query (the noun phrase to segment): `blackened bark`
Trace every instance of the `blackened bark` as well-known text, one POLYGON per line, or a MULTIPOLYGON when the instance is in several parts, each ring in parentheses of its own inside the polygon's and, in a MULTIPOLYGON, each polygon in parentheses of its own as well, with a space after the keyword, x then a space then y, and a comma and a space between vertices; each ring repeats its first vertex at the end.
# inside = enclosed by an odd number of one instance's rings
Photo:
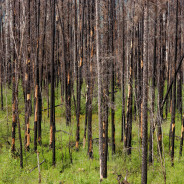
POLYGON ((160 54, 159 52, 160 57, 160 61, 158 63, 158 95, 158 104, 159 116, 157 126, 158 124, 158 131, 157 135, 158 139, 158 153, 162 155, 162 128, 161 128, 163 116, 163 109, 161 108, 161 104, 163 100, 164 81, 164 71, 163 71, 165 55, 165 47, 163 31, 163 14, 161 14, 160 17, 160 54))
POLYGON ((52 149, 53 154, 52 159, 52 163, 54 166, 56 161, 55 158, 55 130, 56 132, 55 123, 55 98, 54 81, 55 77, 54 72, 54 54, 55 36, 55 0, 53 0, 51 6, 52 13, 51 26, 51 93, 50 100, 51 104, 50 117, 50 145, 52 149))
POLYGON ((36 77, 38 88, 38 120, 37 124, 38 128, 37 126, 38 132, 38 143, 41 144, 41 128, 42 112, 42 105, 41 88, 40 74, 39 69, 39 55, 40 45, 39 47, 40 41, 40 0, 38 0, 37 7, 37 13, 38 11, 37 18, 37 26, 38 24, 37 33, 37 57, 36 61, 37 59, 36 68, 37 72, 36 77))
MULTIPOLYGON (((182 90, 183 76, 182 69, 181 67, 178 73, 177 88, 177 109, 179 110, 181 117, 181 122, 182 120, 182 90)), ((181 18, 178 20, 180 20, 178 24, 179 24, 179 33, 178 38, 179 36, 178 42, 179 50, 178 52, 180 58, 181 56, 181 49, 182 45, 181 41, 182 39, 181 34, 182 34, 181 30, 182 32, 181 27, 181 18)), ((181 10, 180 6, 181 6, 179 3, 179 17, 181 17, 181 10)))
POLYGON ((152 163, 153 161, 153 140, 154 128, 154 124, 153 120, 155 108, 154 109, 155 103, 155 94, 156 78, 156 71, 157 55, 157 2, 156 0, 155 11, 155 15, 154 32, 154 55, 152 67, 152 76, 151 83, 152 81, 151 88, 151 112, 150 129, 149 146, 149 162, 152 163))
MULTIPOLYGON (((125 128, 125 143, 124 141, 125 146, 127 149, 127 154, 131 154, 131 147, 132 131, 132 103, 133 89, 133 85, 132 87, 133 81, 133 39, 132 37, 131 44, 131 53, 129 65, 129 71, 127 72, 129 72, 128 76, 129 74, 128 81, 129 79, 128 84, 128 91, 127 108, 127 112, 126 117, 127 115, 127 120, 125 128)), ((132 36, 134 35, 132 34, 131 34, 132 36)))
POLYGON ((183 145, 184 135, 184 116, 183 114, 182 121, 181 134, 180 147, 180 156, 182 156, 183 145))
POLYGON ((92 107, 93 91, 93 87, 94 83, 93 74, 94 70, 93 65, 93 61, 94 55, 93 57, 94 35, 94 12, 94 2, 93 4, 88 1, 88 35, 89 33, 88 40, 88 55, 89 65, 87 65, 88 67, 88 72, 89 72, 87 97, 87 102, 88 108, 87 106, 88 130, 88 154, 90 159, 94 158, 93 157, 93 149, 92 132, 92 107), (91 22, 90 19, 90 15, 91 17, 91 22))
MULTIPOLYGON (((181 133, 180 148, 180 156, 182 156, 183 141, 184 137, 184 114, 182 117, 182 92, 183 76, 182 70, 181 68, 179 72, 180 78, 179 82, 180 84, 180 93, 178 102, 179 108, 179 110, 181 114, 181 122, 182 120, 181 126, 182 124, 181 129, 181 133)), ((180 33, 179 48, 180 57, 181 57, 181 53, 182 43, 181 39, 182 35, 181 24, 181 18, 180 21, 180 31, 179 29, 180 33)), ((181 7, 180 9, 180 17, 181 15, 181 7)))
MULTIPOLYGON (((33 105, 35 105, 34 118, 34 149, 35 153, 37 149, 37 136, 38 120, 38 88, 39 88, 38 84, 39 80, 37 76, 40 75, 36 72, 38 72, 38 55, 37 57, 38 51, 38 43, 39 43, 37 39, 36 46, 36 51, 35 66, 35 85, 34 83, 35 89, 34 88, 35 95, 34 100, 35 104, 33 105)), ((35 0, 34 3, 34 11, 36 30, 36 36, 38 40, 38 36, 37 33, 38 35, 37 18, 38 14, 37 9, 37 0, 35 0)))
MULTIPOLYGON (((173 84, 172 99, 172 104, 171 121, 171 163, 173 167, 174 165, 174 148, 175 132, 175 117, 176 101, 176 77, 173 84)), ((177 0, 176 13, 176 21, 175 38, 175 55, 174 59, 173 76, 176 69, 177 58, 178 38, 178 0, 177 0)))
MULTIPOLYGON (((3 59, 0 65, 0 81, 1 95, 1 109, 2 111, 4 107, 3 102, 3 59)), ((1 38, 0 40, 1 42, 1 38)))
MULTIPOLYGON (((127 115, 127 120, 125 128, 125 146, 127 149, 127 153, 128 155, 131 154, 131 150, 132 134, 132 115, 133 97, 133 66, 134 48, 134 22, 132 28, 130 35, 131 35, 131 42, 130 57, 128 65, 129 70, 128 71, 128 89, 127 106, 127 112, 126 117, 127 115)), ((134 11, 133 13, 133 19, 134 17, 134 11)))
POLYGON ((26 92, 25 109, 25 146, 26 150, 29 150, 30 142, 30 124, 31 106, 31 89, 30 85, 31 77, 30 73, 31 71, 31 63, 30 65, 31 53, 30 36, 31 33, 30 28, 31 23, 30 14, 30 1, 28 0, 27 3, 28 10, 27 11, 27 17, 28 15, 27 22, 27 32, 28 36, 27 41, 27 55, 26 66, 25 83, 26 87, 25 94, 26 92))
POLYGON ((123 33, 122 37, 123 36, 122 40, 123 42, 122 51, 123 49, 122 58, 122 118, 121 133, 121 141, 123 141, 125 126, 125 13, 124 0, 122 1, 123 17, 122 28, 123 32, 122 35, 123 33))
POLYGON ((142 45, 141 38, 141 22, 139 22, 138 25, 138 56, 137 71, 138 74, 137 75, 138 80, 137 83, 138 83, 137 86, 138 89, 137 90, 138 95, 137 100, 138 113, 139 119, 139 128, 141 132, 140 138, 142 139, 142 117, 141 119, 142 115, 141 110, 142 106, 141 108, 142 98, 142 71, 143 65, 142 61, 141 48, 141 43, 142 45))
MULTIPOLYGON (((111 110, 111 123, 112 127, 111 132, 112 130, 111 134, 112 148, 112 154, 115 154, 115 63, 114 59, 111 59, 111 89, 111 107, 112 105, 111 110)), ((114 13, 115 5, 113 0, 111 0, 110 7, 110 21, 111 19, 110 26, 110 32, 111 44, 110 48, 111 46, 111 52, 113 56, 114 54, 114 22, 115 20, 114 15, 115 17, 114 13)))
POLYGON ((76 150, 80 149, 79 148, 80 132, 80 113, 81 101, 81 97, 82 81, 82 75, 83 59, 83 42, 84 26, 84 13, 86 1, 84 0, 85 1, 81 2, 82 6, 81 4, 81 10, 80 14, 82 23, 81 21, 81 23, 82 25, 80 29, 80 60, 78 64, 77 81, 77 121, 76 138, 76 150))
MULTIPOLYGON (((23 168, 23 153, 22 142, 21 133, 21 129, 19 117, 19 113, 18 104, 19 106, 18 102, 19 104, 18 99, 18 78, 19 80, 18 73, 19 69, 18 64, 19 66, 18 62, 20 60, 15 61, 15 107, 16 105, 15 110, 15 114, 18 126, 19 143, 20 145, 20 167, 23 168)), ((19 57, 20 59, 20 54, 19 57)), ((20 1, 19 2, 20 4, 20 1)))
MULTIPOLYGON (((15 67, 16 59, 15 48, 13 44, 13 55, 12 72, 12 145, 11 150, 13 154, 15 151, 15 129, 17 124, 16 111, 16 96, 15 92, 16 88, 15 73, 15 67)), ((13 1, 11 5, 11 10, 13 18, 13 36, 15 36, 15 15, 16 17, 15 12, 15 1, 13 1)), ((11 41, 13 42, 13 37, 11 41)))
POLYGON ((45 4, 44 9, 45 7, 44 18, 43 33, 42 48, 42 52, 41 56, 42 54, 42 59, 40 63, 40 73, 39 71, 40 75, 39 74, 40 78, 40 85, 42 91, 42 86, 43 74, 43 70, 45 58, 46 50, 45 52, 46 47, 45 44, 46 40, 45 42, 46 38, 46 29, 47 15, 47 0, 45 0, 45 4))
MULTIPOLYGON (((68 17, 66 29, 64 29, 64 22, 62 25, 62 30, 63 48, 63 55, 64 61, 65 79, 65 98, 66 116, 66 124, 68 127, 71 123, 71 70, 70 63, 71 63, 70 59, 70 55, 69 51, 70 45, 69 37, 70 33, 69 26, 69 15, 68 17)), ((64 16, 63 1, 62 3, 62 17, 63 21, 65 19, 64 16)), ((68 13, 69 11, 69 2, 68 4, 68 13)))

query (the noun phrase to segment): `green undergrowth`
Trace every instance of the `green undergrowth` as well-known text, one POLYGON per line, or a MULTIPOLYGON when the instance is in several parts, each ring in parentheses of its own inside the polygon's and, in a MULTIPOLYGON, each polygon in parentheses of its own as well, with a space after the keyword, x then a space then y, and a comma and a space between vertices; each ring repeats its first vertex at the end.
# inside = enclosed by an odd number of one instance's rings
MULTIPOLYGON (((93 159, 89 160, 87 153, 87 139, 85 148, 83 148, 83 140, 85 116, 85 99, 82 98, 82 114, 80 118, 80 147, 79 151, 75 151, 75 138, 76 126, 75 109, 72 107, 72 120, 70 128, 66 126, 65 117, 65 109, 64 105, 58 106, 56 109, 56 164, 54 168, 52 165, 52 152, 49 148, 49 130, 50 122, 47 116, 47 111, 43 111, 42 124, 42 146, 38 145, 39 159, 40 162, 44 161, 40 167, 41 169, 41 179, 42 183, 51 184, 59 183, 74 184, 93 184, 100 183, 99 170, 99 155, 98 151, 99 147, 98 142, 98 127, 97 104, 97 100, 95 96, 93 104, 94 108, 93 117, 93 159), (69 145, 70 145, 72 156, 69 153, 69 145)), ((0 183, 13 183, 17 184, 38 183, 38 168, 32 169, 37 166, 37 156, 33 149, 33 142, 34 136, 33 134, 34 114, 31 118, 31 144, 29 153, 23 150, 24 161, 23 159, 24 169, 20 168, 19 152, 18 129, 16 133, 16 154, 12 158, 11 149, 11 93, 8 89, 8 122, 7 119, 7 110, 0 111, 0 183)), ((121 138, 121 94, 117 92, 116 97, 116 154, 112 156, 111 149, 111 131, 110 116, 109 119, 109 136, 108 173, 108 178, 103 180, 102 183, 118 183, 118 176, 126 177, 128 182, 137 184, 141 183, 141 145, 139 137, 140 136, 138 120, 134 120, 133 125, 132 153, 131 156, 126 155, 121 138)), ((179 158, 179 153, 181 129, 181 122, 179 113, 177 113, 176 118, 175 158, 174 163, 174 167, 171 167, 171 162, 169 148, 169 130, 171 118, 169 113, 166 121, 165 119, 162 124, 163 130, 163 138, 164 150, 162 159, 163 163, 163 167, 162 168, 160 157, 157 152, 157 144, 156 133, 154 136, 154 161, 152 165, 148 165, 148 183, 155 184, 159 184, 164 183, 163 171, 165 166, 167 183, 174 184, 172 183, 182 184, 184 175, 183 169, 184 161, 184 157, 179 158)), ((20 89, 19 100, 19 110, 23 144, 24 142, 24 100, 20 89)), ((56 105, 61 104, 60 91, 59 88, 56 94, 56 105)), ((43 90, 43 108, 47 108, 46 92, 43 90)), ((82 92, 83 96, 85 93, 85 88, 82 92)), ((4 97, 4 103, 6 108, 5 97, 4 97)))

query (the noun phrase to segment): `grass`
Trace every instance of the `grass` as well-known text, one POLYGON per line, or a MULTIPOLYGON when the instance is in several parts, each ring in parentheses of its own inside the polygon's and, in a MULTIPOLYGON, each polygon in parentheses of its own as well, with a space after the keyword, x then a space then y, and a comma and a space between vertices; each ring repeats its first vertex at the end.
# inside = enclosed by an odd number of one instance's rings
MULTIPOLYGON (((75 152, 75 143, 76 121, 74 114, 74 109, 72 109, 72 124, 71 128, 66 126, 64 114, 65 114, 64 106, 58 107, 56 109, 56 130, 64 130, 56 132, 56 166, 52 167, 52 152, 49 148, 49 130, 50 122, 48 117, 47 119, 47 112, 43 112, 42 131, 42 145, 38 147, 40 162, 45 161, 41 166, 41 175, 42 183, 53 184, 57 183, 76 184, 94 184, 99 183, 99 166, 98 141, 94 141, 93 146, 93 160, 88 160, 87 149, 87 140, 86 143, 86 147, 83 148, 82 144, 84 128, 85 110, 85 99, 82 99, 82 112, 80 123, 80 138, 81 142, 79 151, 75 152), (72 158, 73 162, 71 165, 68 146, 69 144, 69 135, 62 131, 71 132, 71 137, 70 137, 72 148, 72 158)), ((6 111, 0 111, 0 183, 11 183, 15 184, 28 183, 38 183, 38 170, 37 168, 30 172, 37 164, 37 156, 33 149, 33 132, 34 116, 31 117, 31 147, 29 152, 24 152, 24 168, 20 169, 20 161, 18 156, 19 150, 18 132, 16 132, 16 147, 17 157, 13 158, 11 154, 11 147, 9 144, 11 140, 11 90, 8 90, 8 126, 7 126, 6 115, 6 111), (7 127, 10 129, 7 131, 7 127)), ((116 154, 112 157, 111 150, 111 145, 109 141, 108 170, 108 178, 103 180, 102 184, 113 183, 113 184, 118 183, 117 174, 127 178, 128 182, 137 184, 141 183, 141 150, 139 138, 139 122, 134 120, 133 125, 132 156, 126 156, 121 140, 121 94, 117 92, 116 99, 116 154)), ((182 184, 184 175, 183 169, 184 161, 184 157, 179 158, 179 153, 180 139, 176 137, 175 142, 175 154, 174 167, 171 167, 171 161, 169 151, 169 139, 168 135, 171 119, 169 114, 167 119, 163 123, 163 134, 164 152, 166 172, 167 183, 174 184, 182 184)), ((154 164, 148 166, 148 183, 154 184, 158 184, 164 183, 162 168, 160 162, 160 158, 157 152, 157 146, 156 135, 154 135, 154 164)), ((93 120, 93 139, 98 138, 98 117, 96 113, 97 107, 97 100, 94 98, 93 107, 94 105, 93 120)), ((20 122, 21 120, 22 140, 24 137, 24 104, 22 96, 22 91, 20 90, 19 98, 20 122)), ((181 123, 180 116, 177 112, 176 119, 176 135, 180 137, 181 131, 181 123)), ((60 104, 60 90, 56 94, 56 104, 60 104)), ((47 108, 46 100, 44 97, 43 102, 44 108, 47 108)), ((109 139, 111 134, 111 126, 109 123, 109 139)))

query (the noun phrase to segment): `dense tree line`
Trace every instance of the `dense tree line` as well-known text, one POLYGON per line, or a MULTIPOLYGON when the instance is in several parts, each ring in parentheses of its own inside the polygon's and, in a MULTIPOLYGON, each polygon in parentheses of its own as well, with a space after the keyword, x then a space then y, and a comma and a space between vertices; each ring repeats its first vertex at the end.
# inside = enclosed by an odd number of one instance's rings
MULTIPOLYGON (((99 144, 100 166, 100 179, 107 178, 107 171, 108 143, 110 138, 112 154, 116 154, 116 141, 115 136, 117 131, 121 131, 121 139, 126 155, 131 155, 133 137, 132 133, 133 121, 138 122, 138 134, 142 148, 142 183, 147 183, 147 170, 148 162, 153 164, 153 144, 156 140, 161 164, 164 168, 163 158, 164 150, 162 127, 163 119, 171 115, 169 138, 171 161, 172 166, 174 165, 175 127, 180 125, 175 123, 176 110, 181 114, 181 129, 180 156, 182 156, 184 133, 184 119, 182 115, 183 55, 183 1, 177 0, 173 1, 165 0, 160 1, 154 0, 126 0, 65 0, 59 1, 25 0, 5 0, 0 2, 0 68, 1 110, 5 110, 7 106, 7 87, 12 90, 12 137, 11 150, 13 155, 16 149, 15 138, 20 140, 20 164, 23 168, 23 156, 22 149, 29 151, 31 144, 30 137, 34 138, 33 144, 35 153, 37 150, 37 144, 42 144, 42 112, 47 110, 50 121, 50 147, 53 153, 53 166, 57 162, 56 158, 55 139, 56 128, 55 115, 55 108, 65 107, 66 126, 72 126, 72 108, 76 117, 76 132, 75 147, 78 152, 80 148, 81 134, 80 128, 81 102, 86 97, 85 108, 85 119, 83 141, 83 147, 85 147, 87 138, 89 159, 93 159, 93 135, 92 131, 93 105, 93 99, 98 98, 99 144), (23 90, 25 110, 25 122, 20 122, 19 115, 19 87, 23 90), (122 108, 122 119, 120 123, 116 121, 117 92, 122 94, 121 102, 122 108), (56 88, 61 88, 61 104, 55 104, 55 92, 56 88), (30 130, 30 116, 34 116, 34 131, 30 130), (43 109, 43 94, 46 94, 47 102, 47 109, 43 109), (24 139, 22 139, 21 127, 24 123, 25 127, 24 139), (116 130, 116 123, 121 124, 121 130, 116 130), (109 126, 111 126, 111 135, 107 135, 109 126), (18 125, 19 136, 14 134, 18 125), (83 88, 86 92, 85 96, 81 95, 83 88), (5 95, 6 102, 2 100, 5 95)), ((166 174, 164 169, 164 178, 166 183, 166 174)), ((11 115, 7 112, 7 117, 11 115)))

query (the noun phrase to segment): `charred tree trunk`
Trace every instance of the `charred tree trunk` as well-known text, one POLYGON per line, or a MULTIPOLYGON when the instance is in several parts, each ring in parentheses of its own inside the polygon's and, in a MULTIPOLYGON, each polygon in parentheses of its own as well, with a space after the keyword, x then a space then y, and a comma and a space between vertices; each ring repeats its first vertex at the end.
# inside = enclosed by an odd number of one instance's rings
POLYGON ((150 129, 149 146, 149 162, 152 163, 153 161, 153 142, 154 126, 154 122, 153 120, 155 108, 154 109, 155 103, 155 93, 156 77, 156 71, 157 55, 157 2, 156 0, 155 11, 155 15, 154 32, 154 51, 152 69, 151 90, 151 112, 150 129))
POLYGON ((80 149, 79 148, 80 132, 80 115, 81 101, 81 97, 82 81, 82 74, 83 58, 83 42, 84 26, 84 13, 86 1, 84 0, 82 0, 84 1, 80 3, 82 4, 81 7, 81 12, 80 14, 81 18, 81 22, 82 26, 80 26, 80 49, 79 47, 80 51, 80 60, 78 64, 77 71, 78 69, 77 75, 78 73, 77 78, 77 121, 76 138, 76 150, 80 149))
MULTIPOLYGON (((131 150, 132 134, 132 115, 133 97, 133 66, 134 48, 134 24, 133 22, 132 30, 130 34, 131 36, 131 43, 130 56, 128 64, 128 89, 127 106, 127 112, 126 117, 127 115, 127 120, 125 128, 125 146, 127 149, 127 154, 129 155, 131 154, 131 150)), ((134 17, 134 12, 133 14, 133 19, 134 17)))
MULTIPOLYGON (((3 104, 3 58, 0 65, 1 110, 3 110, 4 109, 4 104, 3 104)), ((2 42, 0 37, 0 41, 2 42)), ((2 50, 4 49, 2 48, 2 50)), ((1 37, 1 36, 0 36, 1 37)))
POLYGON ((52 17, 51 22, 51 90, 50 95, 51 93, 50 100, 51 105, 50 114, 50 146, 52 149, 53 154, 52 159, 52 163, 54 166, 56 162, 55 157, 55 133, 56 129, 55 124, 55 97, 54 82, 55 78, 54 71, 54 54, 55 36, 55 0, 53 0, 51 4, 51 13, 52 17))
POLYGON ((34 150, 36 153, 37 149, 37 136, 38 120, 38 98, 39 78, 38 74, 39 76, 38 69, 38 55, 37 57, 38 51, 38 46, 39 48, 38 43, 39 45, 38 36, 38 22, 36 21, 38 21, 37 17, 38 19, 37 4, 37 0, 35 0, 34 5, 35 17, 36 33, 37 40, 36 45, 36 55, 34 68, 35 76, 35 85, 34 83, 35 88, 34 90, 35 94, 34 101, 35 101, 34 122, 34 150))
POLYGON ((27 3, 28 10, 27 11, 28 18, 27 21, 28 21, 27 26, 27 32, 28 36, 27 43, 27 52, 26 69, 25 79, 26 89, 26 93, 25 110, 25 147, 29 152, 30 140, 30 125, 31 101, 31 89, 30 85, 31 77, 30 73, 31 71, 31 53, 30 36, 31 35, 30 28, 31 23, 30 14, 30 1, 28 0, 27 3))
MULTIPOLYGON (((182 69, 181 67, 178 73, 177 84, 177 109, 179 110, 181 117, 181 122, 182 120, 182 92, 183 76, 182 69)), ((182 40, 181 33, 181 18, 180 18, 179 25, 179 33, 178 38, 179 36, 178 42, 179 52, 178 50, 179 56, 180 59, 181 57, 181 44, 182 46, 181 41, 182 40)), ((179 17, 182 17, 181 16, 181 4, 179 4, 179 17)))
POLYGON ((122 51, 123 49, 122 58, 122 118, 121 133, 121 141, 123 141, 125 126, 125 13, 124 0, 122 2, 123 15, 122 30, 123 34, 122 32, 123 36, 122 34, 123 38, 122 39, 123 43, 122 48, 123 46, 122 51))
MULTIPOLYGON (((172 93, 172 103, 171 120, 171 163, 173 167, 174 165, 174 148, 175 132, 175 117, 176 101, 176 77, 173 84, 172 93)), ((175 38, 175 54, 174 61, 173 66, 174 64, 173 71, 173 77, 176 69, 177 60, 177 56, 178 40, 178 0, 177 0, 176 13, 176 21, 175 38)))
MULTIPOLYGON (((15 68, 16 58, 15 47, 13 43, 13 55, 12 72, 12 145, 11 150, 13 154, 15 151, 15 129, 17 124, 16 111, 16 90, 15 92, 16 88, 15 73, 15 68)), ((13 38, 11 38, 12 44, 13 42, 13 40, 15 36, 15 15, 16 17, 15 12, 15 2, 14 0, 12 4, 11 2, 11 14, 13 15, 11 15, 13 19, 13 38)))
POLYGON ((164 66, 164 62, 165 56, 164 58, 165 50, 163 31, 163 14, 161 14, 160 17, 160 54, 160 59, 158 63, 158 95, 158 109, 159 113, 158 126, 158 136, 157 134, 158 140, 158 154, 160 154, 162 155, 162 127, 163 112, 163 108, 162 110, 161 106, 163 99, 164 82, 164 72, 163 70, 164 66))
POLYGON ((94 158, 93 157, 93 150, 92 133, 92 108, 93 90, 93 86, 94 82, 93 77, 94 76, 93 73, 94 68, 93 67, 93 61, 94 55, 93 57, 94 43, 94 24, 93 26, 94 20, 94 16, 95 10, 94 12, 95 7, 94 6, 94 2, 91 1, 91 5, 89 1, 88 4, 88 34, 90 35, 88 39, 89 44, 88 45, 88 58, 89 62, 88 71, 89 72, 87 97, 87 105, 88 105, 87 109, 88 133, 88 154, 90 159, 94 158), (90 19, 90 15, 91 17, 91 22, 90 19))
MULTIPOLYGON (((112 154, 115 154, 115 60, 113 59, 111 59, 111 90, 111 121, 112 128, 111 130, 112 132, 111 131, 112 150, 112 154)), ((114 13, 115 5, 113 0, 111 0, 110 7, 110 18, 111 22, 110 25, 110 29, 111 47, 110 45, 111 49, 111 53, 114 57, 115 54, 114 53, 114 22, 115 20, 114 15, 115 17, 114 13)))
POLYGON ((38 14, 36 15, 38 16, 37 19, 37 26, 38 24, 37 33, 37 58, 36 60, 37 64, 36 62, 37 77, 36 79, 38 87, 38 120, 37 124, 38 134, 38 142, 41 146, 41 128, 42 112, 42 105, 41 88, 41 83, 40 78, 39 65, 40 61, 39 60, 40 40, 40 0, 38 0, 37 9, 38 14))
MULTIPOLYGON (((181 122, 182 120, 181 126, 182 124, 181 129, 181 133, 180 148, 180 156, 182 156, 183 141, 184 137, 184 113, 182 117, 182 91, 183 79, 182 81, 183 77, 183 74, 181 68, 179 72, 180 74, 180 82, 181 86, 179 87, 181 87, 180 91, 181 89, 180 94, 180 102, 178 100, 178 103, 180 103, 179 107, 179 108, 181 115, 181 122)), ((182 43, 182 37, 181 22, 181 18, 180 21, 180 34, 179 49, 179 53, 181 53, 182 43)), ((181 12, 181 7, 180 10, 180 16, 182 15, 181 12)))
POLYGON ((141 110, 142 106, 141 108, 142 100, 142 71, 143 65, 142 60, 141 45, 142 45, 141 38, 142 40, 141 33, 141 20, 138 24, 138 56, 137 71, 138 75, 137 73, 138 82, 137 87, 138 92, 136 93, 138 93, 137 102, 138 109, 139 123, 140 137, 142 141, 142 115, 141 110))
MULTIPOLYGON (((20 145, 20 167, 23 168, 23 151, 22 144, 21 129, 19 115, 19 111, 18 104, 19 106, 18 95, 18 91, 19 77, 18 75, 20 71, 19 62, 21 58, 21 54, 20 56, 21 53, 19 52, 19 55, 16 61, 15 62, 15 67, 14 65, 15 69, 15 106, 16 104, 15 110, 15 114, 18 126, 19 143, 20 145)), ((20 0, 19 2, 19 8, 20 6, 20 0)), ((19 46, 19 50, 20 50, 20 44, 19 46)), ((20 12, 20 9, 19 10, 20 12)))

